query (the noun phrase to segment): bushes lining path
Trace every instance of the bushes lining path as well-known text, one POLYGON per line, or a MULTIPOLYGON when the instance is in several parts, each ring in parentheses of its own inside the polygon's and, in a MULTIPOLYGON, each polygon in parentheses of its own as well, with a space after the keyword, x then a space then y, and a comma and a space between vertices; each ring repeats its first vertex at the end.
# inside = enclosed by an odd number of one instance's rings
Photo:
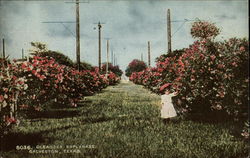
POLYGON ((5 144, 0 146, 6 151, 0 154, 5 158, 26 157, 46 158, 49 157, 82 157, 141 157, 168 158, 177 157, 186 158, 184 157, 200 158, 239 157, 247 155, 247 144, 233 136, 229 127, 231 123, 215 124, 201 123, 177 118, 170 124, 165 126, 159 118, 160 114, 159 103, 160 105, 160 97, 137 85, 130 83, 123 82, 116 86, 107 88, 100 93, 82 100, 78 108, 53 109, 33 116, 33 118, 24 120, 9 136, 4 138, 5 144), (64 148, 59 150, 62 154, 30 154, 25 150, 15 150, 15 145, 35 145, 74 145, 81 146, 79 154, 75 153, 63 153, 64 148), (95 147, 91 146, 87 145, 94 145, 95 147))

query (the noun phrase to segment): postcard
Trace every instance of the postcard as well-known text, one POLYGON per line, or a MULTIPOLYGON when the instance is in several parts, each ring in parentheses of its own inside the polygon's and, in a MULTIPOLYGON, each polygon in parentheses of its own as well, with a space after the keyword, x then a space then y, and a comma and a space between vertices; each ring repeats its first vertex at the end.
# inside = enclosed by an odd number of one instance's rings
POLYGON ((0 158, 119 158, 194 158, 249 157, 249 123, 248 119, 249 99, 249 29, 248 8, 249 2, 245 0, 186 0, 31 0, 0 0, 0 138, 0 158))

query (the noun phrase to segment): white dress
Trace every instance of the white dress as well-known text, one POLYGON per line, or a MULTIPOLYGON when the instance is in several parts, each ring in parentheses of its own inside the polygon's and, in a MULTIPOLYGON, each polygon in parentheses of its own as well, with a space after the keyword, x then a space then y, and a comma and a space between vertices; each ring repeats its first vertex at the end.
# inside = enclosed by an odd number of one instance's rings
POLYGON ((167 94, 162 95, 161 98, 161 102, 162 106, 161 111, 161 118, 169 118, 177 116, 176 110, 174 108, 172 101, 172 97, 175 96, 172 92, 171 94, 165 95, 167 94))

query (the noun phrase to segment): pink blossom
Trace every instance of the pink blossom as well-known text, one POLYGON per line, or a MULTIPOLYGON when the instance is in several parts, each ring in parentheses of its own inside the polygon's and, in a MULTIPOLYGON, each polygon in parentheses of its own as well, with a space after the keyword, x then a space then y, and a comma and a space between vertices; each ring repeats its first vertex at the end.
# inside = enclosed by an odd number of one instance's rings
POLYGON ((4 98, 4 96, 2 95, 0 95, 0 102, 3 102, 4 98))
POLYGON ((245 51, 245 47, 243 46, 241 46, 240 49, 240 51, 245 51))
POLYGON ((211 55, 210 57, 212 61, 217 57, 215 55, 211 55))

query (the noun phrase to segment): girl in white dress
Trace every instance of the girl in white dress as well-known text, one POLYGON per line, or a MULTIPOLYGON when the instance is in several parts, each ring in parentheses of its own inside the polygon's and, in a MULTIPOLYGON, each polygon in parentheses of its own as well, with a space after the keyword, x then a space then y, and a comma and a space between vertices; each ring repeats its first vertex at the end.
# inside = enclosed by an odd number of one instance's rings
POLYGON ((168 91, 167 90, 166 94, 162 95, 161 98, 161 102, 162 106, 161 111, 161 118, 163 119, 164 123, 166 123, 170 121, 170 118, 177 116, 177 114, 172 102, 172 97, 177 95, 173 93, 171 93, 168 91))

